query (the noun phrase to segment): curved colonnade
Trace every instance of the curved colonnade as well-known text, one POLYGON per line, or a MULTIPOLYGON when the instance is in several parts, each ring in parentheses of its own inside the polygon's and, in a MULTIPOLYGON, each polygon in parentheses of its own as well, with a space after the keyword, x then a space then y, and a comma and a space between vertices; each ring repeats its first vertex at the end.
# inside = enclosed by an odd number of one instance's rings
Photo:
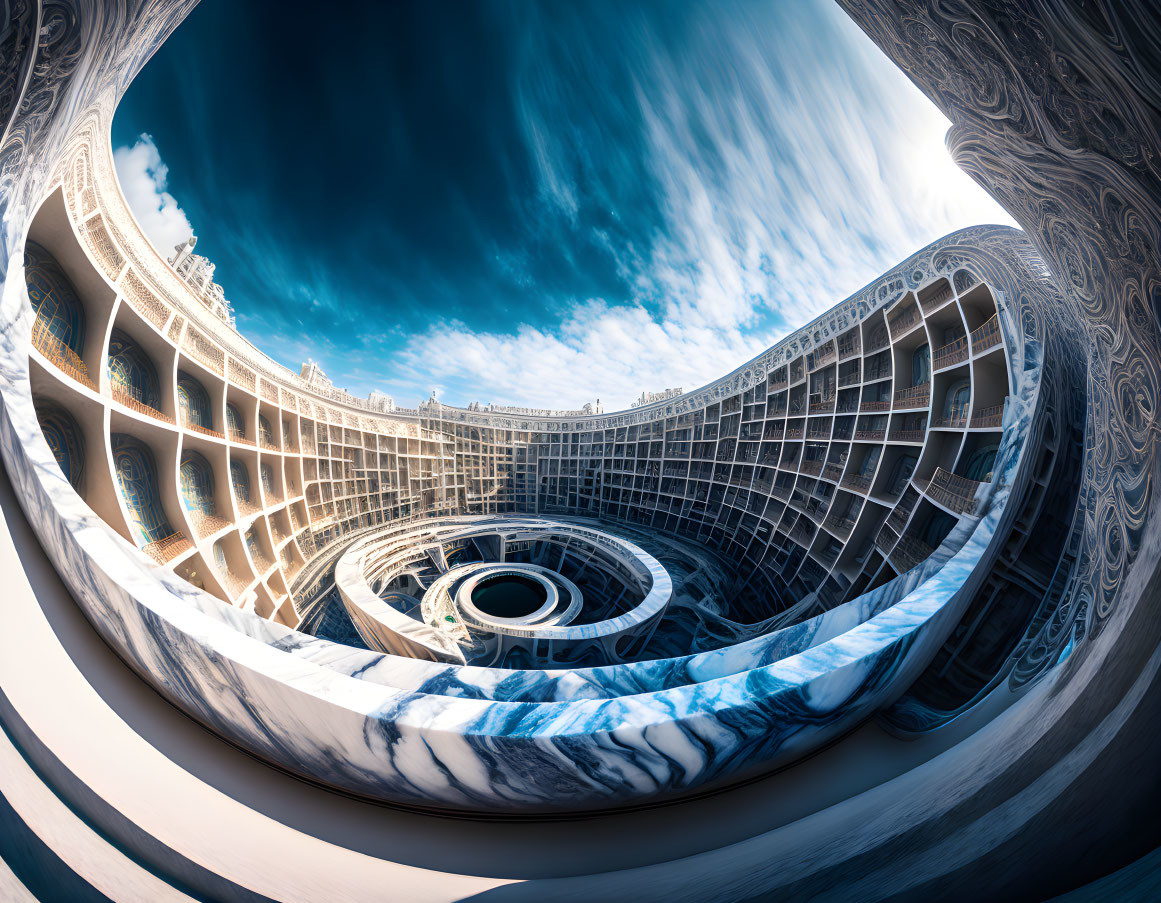
MULTIPOLYGON (((1046 692, 1098 660, 1101 620, 1133 585, 1125 569, 1091 562, 1096 472, 1079 461, 1094 454, 1077 312, 1022 233, 990 226, 960 231, 923 250, 740 370, 694 393, 611 416, 494 415, 429 404, 388 417, 344 393, 311 385, 265 358, 206 307, 148 246, 125 207, 111 169, 107 130, 120 90, 185 10, 181 3, 119 8, 28 6, 14 34, 39 34, 43 66, 21 70, 25 100, 5 132, 6 185, 2 442, 6 467, 37 538, 99 636, 151 687, 218 736, 288 773, 354 796, 346 804, 280 775, 306 813, 376 800, 425 809, 529 816, 662 801, 701 791, 740 803, 735 785, 845 738, 784 775, 808 775, 823 762, 876 763, 817 797, 851 813, 906 790, 876 816, 883 841, 919 827, 903 810, 905 793, 932 793, 930 756, 1000 743, 1031 710, 1050 728, 1069 700, 1046 692), (635 533, 677 537, 711 549, 730 568, 730 583, 697 604, 714 618, 717 641, 654 657, 626 646, 607 664, 512 668, 463 665, 437 624, 394 609, 364 569, 393 537, 408 541, 466 517, 514 522, 531 514, 559 521, 556 530, 595 530, 653 561, 643 603, 627 615, 647 640, 671 611, 667 568, 631 540, 635 533), (336 599, 317 590, 330 579, 372 651, 336 644, 295 630, 336 599), (895 766, 882 762, 883 743, 908 747, 895 766), (848 733, 877 710, 881 727, 848 733)), ((170 884, 228 897, 310 898, 306 887, 273 889, 268 869, 217 853, 183 859, 199 842, 165 833, 163 821, 134 807, 132 786, 90 772, 67 736, 35 753, 42 714, 16 705, 5 681, 8 735, 63 795, 134 861, 150 860, 170 884), (139 823, 137 835, 74 798, 86 785, 139 823)), ((741 836, 674 838, 618 860, 623 880, 668 894, 701 854, 736 864, 721 893, 844 874, 851 849, 835 849, 809 866, 755 875, 737 869, 741 836)), ((438 897, 496 886, 504 877, 475 856, 476 878, 424 886, 434 875, 379 849, 348 875, 405 874, 438 897)), ((786 859, 796 849, 782 830, 807 811, 784 804, 740 820, 786 859)), ((307 830, 299 820, 293 844, 315 845, 311 874, 328 877, 345 859, 331 826, 307 830)), ((1127 561, 1147 543, 1148 484, 1129 508, 1103 509, 1104 528, 1134 510, 1127 561)), ((189 793, 262 816, 275 804, 234 791, 197 791, 189 793)), ((539 882, 585 867, 562 853, 545 865, 509 864, 539 882)), ((22 622, 48 661, 53 641, 31 608, 22 622)), ((176 766, 154 744, 135 753, 159 774, 176 766)), ((225 759, 218 749, 177 766, 192 777, 225 759)), ((534 634, 592 634, 597 625, 539 626, 534 634)), ((628 813, 606 824, 613 838, 649 815, 628 813)), ((141 724, 125 718, 109 738, 130 745, 141 724)), ((956 821, 950 797, 918 819, 956 821)), ((721 805, 703 798, 666 810, 679 816, 721 805)), ((911 874, 913 884, 949 873, 951 861, 911 874)), ((111 873, 148 881, 110 852, 111 873)), ((593 854, 561 821, 553 832, 593 854)), ((442 829, 400 813, 434 840, 442 829)), ((574 877, 556 890, 599 887, 574 877)), ((94 719, 109 701, 87 694, 94 719)), ((977 768, 972 786, 985 786, 994 773, 977 768)))

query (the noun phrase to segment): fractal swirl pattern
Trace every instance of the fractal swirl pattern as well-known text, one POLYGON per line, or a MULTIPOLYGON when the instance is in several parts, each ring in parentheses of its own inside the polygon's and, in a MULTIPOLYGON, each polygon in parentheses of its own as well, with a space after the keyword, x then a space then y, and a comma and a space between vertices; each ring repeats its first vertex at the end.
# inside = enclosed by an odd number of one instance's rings
POLYGON ((704 387, 619 412, 460 409, 433 400, 391 411, 273 362, 240 334, 222 298, 189 279, 183 255, 162 259, 127 208, 113 166, 109 129, 120 98, 138 71, 194 5, 172 0, 37 0, 4 4, 0 44, 0 401, 8 625, 0 640, 1 794, 11 810, 0 845, 5 893, 52 899, 376 899, 387 886, 406 898, 619 899, 1040 899, 1102 877, 1155 847, 1161 635, 1157 503, 1161 280, 1161 25, 1148 5, 840 2, 840 6, 951 119, 950 152, 1023 226, 962 228, 912 255, 748 363, 704 387))

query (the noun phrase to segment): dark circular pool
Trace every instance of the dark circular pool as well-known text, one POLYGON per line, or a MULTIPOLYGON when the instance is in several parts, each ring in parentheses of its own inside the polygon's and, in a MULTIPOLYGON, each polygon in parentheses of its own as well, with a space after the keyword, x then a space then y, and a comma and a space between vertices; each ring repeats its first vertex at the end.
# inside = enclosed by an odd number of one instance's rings
POLYGON ((499 574, 483 578, 472 590, 471 595, 472 604, 481 612, 499 618, 518 618, 527 616, 538 610, 547 600, 547 591, 540 582, 520 574, 499 574))

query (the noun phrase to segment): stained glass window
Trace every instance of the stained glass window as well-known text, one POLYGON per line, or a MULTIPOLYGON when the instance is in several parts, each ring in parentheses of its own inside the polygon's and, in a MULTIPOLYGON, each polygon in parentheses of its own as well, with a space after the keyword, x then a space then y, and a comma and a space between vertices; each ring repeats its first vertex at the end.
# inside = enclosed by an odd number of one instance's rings
POLYGON ((108 359, 108 370, 110 381, 114 386, 131 395, 143 404, 155 409, 160 409, 160 391, 156 370, 144 350, 129 336, 119 329, 114 329, 110 339, 108 359))
POLYGON ((210 401, 208 394, 200 382, 186 372, 178 370, 177 391, 178 403, 183 415, 183 420, 206 429, 212 429, 213 425, 210 401))
POLYGON ((945 404, 943 414, 944 418, 951 420, 966 417, 968 405, 970 400, 970 386, 967 380, 962 380, 950 387, 945 397, 945 404))
POLYGON ((239 500, 246 502, 250 502, 250 483, 247 469, 244 463, 236 459, 232 459, 230 465, 231 481, 233 485, 235 493, 239 500))
POLYGON ((226 554, 221 541, 217 541, 213 546, 213 554, 215 562, 221 571, 225 573, 230 573, 227 565, 226 554))
POLYGON ((984 482, 990 482, 995 459, 998 451, 998 443, 979 448, 972 456, 969 461, 964 475, 969 479, 984 482))
POLYGON ((46 324, 48 331, 78 355, 82 355, 85 332, 85 317, 83 308, 76 290, 57 262, 47 250, 33 242, 27 242, 25 250, 25 270, 29 298, 39 321, 46 324))
POLYGON ((80 490, 84 463, 84 445, 83 436, 78 425, 73 417, 63 409, 57 406, 38 403, 36 409, 39 422, 46 441, 63 473, 75 489, 80 490))
POLYGON ((233 434, 239 434, 244 435, 244 421, 239 411, 233 404, 227 403, 225 411, 227 424, 229 431, 233 434))
POLYGON ((931 358, 929 345, 923 344, 914 351, 912 361, 912 386, 918 386, 930 381, 931 367, 931 358))
POLYGON ((181 492, 186 506, 190 511, 199 511, 208 515, 213 515, 215 511, 213 494, 214 486, 212 469, 208 461, 196 451, 187 450, 183 452, 179 471, 181 492))
POLYGON ((128 435, 113 433, 110 437, 114 468, 122 498, 131 520, 131 525, 142 545, 160 540, 175 532, 167 520, 161 504, 157 481, 157 468, 151 451, 140 441, 128 435))

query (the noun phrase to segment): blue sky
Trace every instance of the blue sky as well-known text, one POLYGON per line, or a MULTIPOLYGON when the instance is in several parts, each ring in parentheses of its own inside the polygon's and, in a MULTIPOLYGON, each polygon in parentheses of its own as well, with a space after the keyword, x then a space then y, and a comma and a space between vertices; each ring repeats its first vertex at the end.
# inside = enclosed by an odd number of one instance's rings
POLYGON ((829 0, 772 2, 576 2, 370 3, 341 15, 320 15, 315 4, 269 6, 204 0, 130 86, 113 123, 114 154, 127 199, 149 236, 166 254, 193 229, 236 311, 239 329, 267 354, 292 367, 313 356, 338 384, 359 395, 380 388, 408 406, 435 390, 444 401, 571 407, 599 397, 608 410, 626 406, 643 390, 697 386, 729 371, 931 241, 963 225, 1012 220, 950 160, 942 144, 948 122, 829 0))

